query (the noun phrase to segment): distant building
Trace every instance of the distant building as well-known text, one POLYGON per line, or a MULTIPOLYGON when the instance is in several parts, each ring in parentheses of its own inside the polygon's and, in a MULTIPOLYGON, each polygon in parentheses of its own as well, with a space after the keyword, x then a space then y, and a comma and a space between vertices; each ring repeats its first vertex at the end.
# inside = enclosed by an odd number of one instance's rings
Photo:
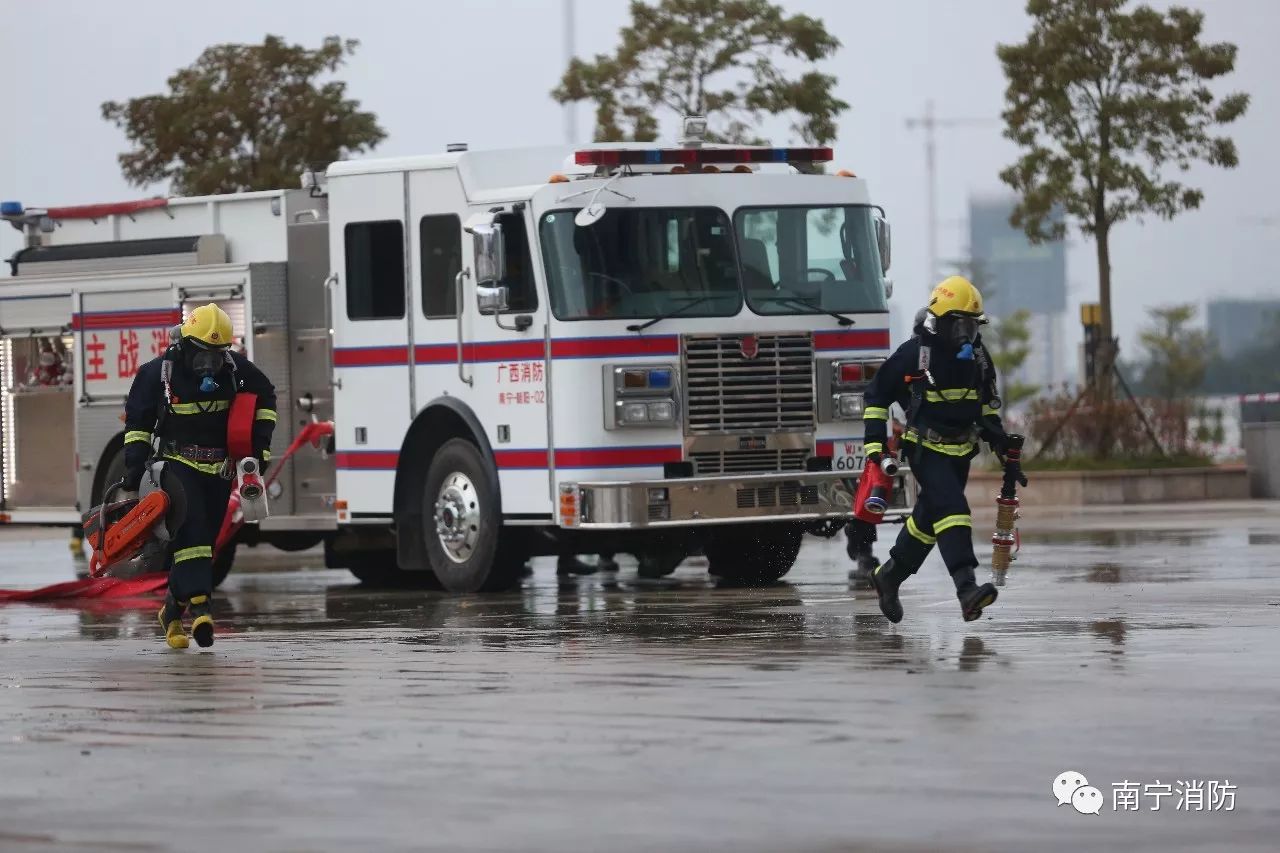
POLYGON ((1207 327, 1209 335, 1216 341, 1219 353, 1225 358, 1230 358, 1238 355, 1251 345, 1256 344, 1262 336, 1271 334, 1280 311, 1280 299, 1210 299, 1207 304, 1207 327))
POLYGON ((1022 309, 1031 313, 1032 348, 1019 379, 1024 382, 1047 386, 1062 382, 1067 379, 1064 352, 1064 317, 1066 306, 1066 248, 1062 240, 1033 245, 1022 231, 1010 225, 1009 220, 1015 201, 1010 197, 970 199, 969 212, 970 249, 974 276, 981 280, 987 313, 998 318, 1022 309))

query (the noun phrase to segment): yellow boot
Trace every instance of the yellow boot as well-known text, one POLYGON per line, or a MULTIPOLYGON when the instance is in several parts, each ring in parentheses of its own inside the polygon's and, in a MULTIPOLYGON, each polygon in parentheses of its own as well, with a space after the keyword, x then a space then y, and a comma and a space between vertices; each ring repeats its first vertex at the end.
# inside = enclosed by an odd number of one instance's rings
POLYGON ((169 647, 173 649, 186 649, 189 645, 189 640, 183 629, 181 618, 181 608, 170 594, 160 610, 158 616, 159 622, 165 633, 165 638, 169 647))
POLYGON ((191 610, 193 617, 191 633, 200 647, 210 647, 214 641, 214 621, 209 612, 209 595, 197 595, 190 598, 191 610))

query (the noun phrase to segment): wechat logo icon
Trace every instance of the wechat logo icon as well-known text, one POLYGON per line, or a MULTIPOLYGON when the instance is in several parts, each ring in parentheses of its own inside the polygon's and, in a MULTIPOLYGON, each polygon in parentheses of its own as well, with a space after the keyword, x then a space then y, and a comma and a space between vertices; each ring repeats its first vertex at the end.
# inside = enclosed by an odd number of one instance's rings
POLYGON ((1083 774, 1076 771, 1064 771, 1055 778, 1052 785, 1052 792, 1058 806, 1070 805, 1081 814, 1098 815, 1103 805, 1103 795, 1099 789, 1089 785, 1087 778, 1083 774))

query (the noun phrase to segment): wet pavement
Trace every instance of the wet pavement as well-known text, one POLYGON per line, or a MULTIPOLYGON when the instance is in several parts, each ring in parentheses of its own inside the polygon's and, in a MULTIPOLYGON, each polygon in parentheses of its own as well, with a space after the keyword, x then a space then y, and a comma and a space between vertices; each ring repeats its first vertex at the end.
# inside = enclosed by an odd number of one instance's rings
MULTIPOLYGON (((964 624, 936 557, 904 588, 905 622, 891 627, 879 614, 872 594, 848 590, 843 542, 809 539, 788 582, 766 589, 717 589, 693 562, 662 582, 640 582, 630 561, 621 572, 558 583, 549 560, 515 593, 479 597, 364 589, 338 570, 279 571, 296 559, 249 552, 217 601, 220 634, 212 651, 170 652, 159 637, 152 602, 101 602, 93 608, 0 605, 0 850, 723 850, 727 851, 1201 849, 1275 850, 1280 824, 1280 505, 1257 503, 1135 510, 1037 511, 999 601, 980 622, 964 624), (1234 784, 1234 810, 1187 811, 1144 791, 1137 811, 1114 811, 1116 784, 1182 786, 1184 780, 1234 784), (1105 797, 1100 815, 1057 806, 1050 785, 1064 769, 1081 772, 1105 797)), ((0 587, 34 586, 71 577, 61 533, 10 529, 0 533, 0 587)))

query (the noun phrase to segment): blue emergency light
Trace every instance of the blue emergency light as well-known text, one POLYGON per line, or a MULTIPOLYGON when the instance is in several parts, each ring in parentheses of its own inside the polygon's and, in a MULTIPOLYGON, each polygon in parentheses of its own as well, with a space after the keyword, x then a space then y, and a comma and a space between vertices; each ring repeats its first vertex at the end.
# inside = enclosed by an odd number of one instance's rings
POLYGON ((718 164, 805 163, 819 163, 832 161, 833 151, 828 147, 780 148, 759 147, 703 148, 607 149, 588 149, 574 152, 576 165, 607 167, 634 165, 671 165, 692 166, 718 164))
POLYGON ((24 212, 24 208, 21 202, 15 201, 4 201, 0 203, 0 216, 9 217, 13 217, 22 216, 24 212))
POLYGON ((648 372, 648 384, 650 388, 659 389, 670 389, 672 381, 672 374, 671 370, 665 369, 650 369, 648 372))

